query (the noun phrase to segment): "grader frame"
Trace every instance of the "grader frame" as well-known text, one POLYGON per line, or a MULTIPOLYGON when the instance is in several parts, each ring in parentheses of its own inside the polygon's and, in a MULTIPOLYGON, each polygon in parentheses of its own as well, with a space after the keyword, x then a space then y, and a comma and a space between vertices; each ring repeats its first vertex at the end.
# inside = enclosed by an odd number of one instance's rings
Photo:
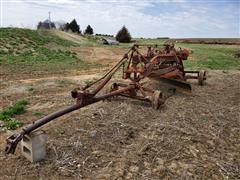
POLYGON ((82 87, 80 86, 71 91, 71 96, 76 99, 76 104, 64 108, 35 121, 32 123, 22 128, 21 131, 12 135, 6 139, 7 145, 6 143, 5 154, 14 153, 18 143, 22 140, 23 137, 36 129, 59 117, 76 110, 99 101, 118 96, 123 96, 148 102, 152 104, 153 108, 158 109, 164 102, 163 93, 159 90, 155 90, 144 86, 144 82, 141 81, 147 77, 157 79, 167 80, 167 82, 183 87, 191 91, 191 85, 185 81, 188 79, 198 79, 200 85, 203 85, 206 75, 205 71, 185 71, 183 65, 183 60, 186 60, 189 55, 189 50, 179 48, 178 50, 175 49, 173 44, 166 44, 161 50, 157 45, 152 46, 148 45, 147 52, 144 56, 140 51, 140 47, 144 47, 147 45, 133 45, 123 57, 120 61, 119 61, 102 77, 97 80, 82 87), (128 80, 128 83, 117 82, 113 83, 109 92, 103 95, 99 95, 99 93, 106 85, 111 80, 113 76, 122 66, 123 78, 124 79, 128 80))

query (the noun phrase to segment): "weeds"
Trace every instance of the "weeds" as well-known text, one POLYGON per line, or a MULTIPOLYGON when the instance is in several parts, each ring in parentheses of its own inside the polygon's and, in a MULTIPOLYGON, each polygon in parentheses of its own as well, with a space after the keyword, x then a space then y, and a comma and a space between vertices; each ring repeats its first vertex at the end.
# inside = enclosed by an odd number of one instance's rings
POLYGON ((101 66, 98 64, 92 64, 82 60, 78 58, 76 53, 71 51, 71 47, 76 46, 76 44, 71 41, 65 40, 61 38, 56 35, 51 31, 47 30, 34 30, 14 28, 0 28, 1 39, 0 40, 0 65, 12 67, 19 67, 19 69, 24 70, 30 69, 36 71, 42 70, 57 71, 61 71, 71 69, 76 69, 76 68, 85 70, 94 67, 101 66))
POLYGON ((10 130, 11 129, 15 129, 21 126, 22 126, 23 123, 20 121, 13 118, 9 118, 8 120, 4 122, 4 126, 2 127, 6 127, 5 128, 10 130))
POLYGON ((22 114, 26 112, 26 106, 28 103, 28 101, 24 100, 20 100, 13 104, 13 105, 3 109, 3 110, 0 111, 0 121, 3 121, 4 123, 2 127, 8 129, 15 129, 19 127, 23 124, 22 122, 14 118, 15 114, 16 115, 22 114))

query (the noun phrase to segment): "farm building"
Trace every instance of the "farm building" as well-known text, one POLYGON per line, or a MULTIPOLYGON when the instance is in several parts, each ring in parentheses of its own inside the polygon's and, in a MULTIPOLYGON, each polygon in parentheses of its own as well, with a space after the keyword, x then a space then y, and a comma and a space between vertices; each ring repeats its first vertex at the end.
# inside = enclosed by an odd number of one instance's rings
POLYGON ((106 45, 119 45, 119 42, 118 41, 107 38, 102 38, 102 43, 106 45))
POLYGON ((54 23, 47 19, 48 20, 46 20, 42 22, 40 21, 37 26, 37 29, 55 29, 56 27, 54 23))

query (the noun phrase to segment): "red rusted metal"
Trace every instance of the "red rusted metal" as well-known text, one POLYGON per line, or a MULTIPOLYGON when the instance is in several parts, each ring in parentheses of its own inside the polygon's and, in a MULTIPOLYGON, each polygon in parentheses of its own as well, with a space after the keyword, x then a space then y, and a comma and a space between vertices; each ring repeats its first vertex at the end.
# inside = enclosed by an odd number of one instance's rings
MULTIPOLYGON (((140 100, 151 101, 152 99, 148 97, 142 97, 138 96, 136 92, 142 87, 138 82, 132 82, 128 84, 121 85, 121 84, 118 85, 108 93, 99 97, 98 92, 102 90, 104 86, 108 83, 114 74, 128 59, 128 54, 133 51, 134 51, 134 47, 128 51, 120 61, 101 78, 94 82, 90 84, 88 84, 84 87, 79 87, 75 89, 71 92, 73 98, 77 98, 76 104, 50 114, 40 119, 35 121, 31 124, 23 128, 19 133, 15 133, 6 140, 7 144, 5 149, 5 153, 14 153, 17 145, 21 140, 25 134, 29 134, 31 132, 56 118, 86 106, 102 100, 116 96, 127 95, 131 98, 139 99, 140 100), (94 85, 96 85, 95 89, 91 90, 88 89, 94 85), (100 83, 97 85, 95 84, 100 83)), ((157 109, 157 105, 154 104, 157 109)), ((156 99, 153 100, 157 101, 156 99)), ((132 55, 129 56, 132 57, 132 55)))
MULTIPOLYGON (((162 78, 170 80, 178 80, 179 82, 178 84, 182 82, 183 84, 187 84, 186 79, 198 79, 199 85, 203 85, 203 84, 206 79, 206 71, 184 71, 183 61, 187 59, 190 53, 189 50, 180 48, 175 50, 174 44, 165 44, 163 48, 159 48, 156 46, 148 46, 146 55, 142 55, 140 52, 140 47, 143 45, 135 45, 131 58, 128 61, 128 66, 124 67, 123 74, 123 79, 129 79, 136 82, 146 77, 150 77, 158 79, 162 79, 162 78)), ((189 86, 185 86, 190 88, 190 83, 189 86)))

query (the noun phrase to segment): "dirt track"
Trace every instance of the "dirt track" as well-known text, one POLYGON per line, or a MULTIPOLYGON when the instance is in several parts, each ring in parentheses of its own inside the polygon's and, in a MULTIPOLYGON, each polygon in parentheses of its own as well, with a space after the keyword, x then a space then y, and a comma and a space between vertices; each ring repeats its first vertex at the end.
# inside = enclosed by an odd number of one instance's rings
MULTIPOLYGON (((47 151, 48 155, 46 160, 35 164, 30 163, 21 156, 18 148, 16 155, 5 157, 1 151, 0 156, 0 179, 77 179, 81 178, 92 179, 160 179, 164 178, 173 179, 191 179, 195 178, 200 179, 240 179, 240 174, 240 81, 240 71, 211 71, 206 86, 201 87, 194 84, 192 94, 179 93, 169 98, 160 110, 154 110, 147 104, 138 101, 126 99, 100 102, 64 116, 44 127, 48 135, 47 151)), ((26 123, 38 118, 32 114, 36 110, 46 114, 68 104, 74 103, 68 92, 81 81, 61 77, 57 80, 52 78, 28 81, 17 81, 3 84, 0 90, 2 107, 19 98, 28 97, 30 103, 27 113, 18 117, 26 123), (38 86, 32 90, 29 90, 36 85, 38 86), (8 92, 12 92, 4 96, 8 92)), ((4 139, 8 133, 0 131, 0 146, 4 149, 4 139)))

